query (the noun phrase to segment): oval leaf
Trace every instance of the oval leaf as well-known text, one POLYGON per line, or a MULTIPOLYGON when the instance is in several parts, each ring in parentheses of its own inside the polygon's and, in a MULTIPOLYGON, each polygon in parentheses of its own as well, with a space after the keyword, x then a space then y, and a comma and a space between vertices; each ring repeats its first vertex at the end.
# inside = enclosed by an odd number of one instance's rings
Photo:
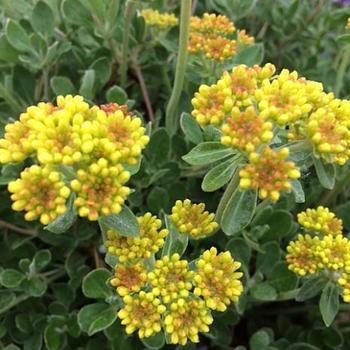
POLYGON ((104 299, 109 296, 113 295, 112 289, 107 286, 108 279, 111 277, 111 273, 108 270, 103 268, 99 268, 92 271, 87 274, 84 278, 82 284, 82 290, 84 295, 89 298, 104 299))
POLYGON ((319 158, 313 157, 314 164, 317 175, 321 185, 325 188, 330 190, 334 188, 335 182, 335 167, 334 165, 329 163, 327 164, 323 163, 319 158))
POLYGON ((233 155, 234 153, 233 149, 228 147, 224 145, 219 142, 203 142, 198 145, 192 149, 189 153, 182 157, 186 162, 192 165, 204 165, 212 163, 216 161, 224 158, 230 155, 233 155))
POLYGON ((181 128, 185 135, 188 140, 196 144, 203 142, 203 136, 202 131, 200 127, 196 121, 189 113, 183 112, 181 116, 180 122, 181 128))
POLYGON ((325 288, 323 289, 319 303, 319 308, 324 322, 327 327, 331 325, 337 314, 339 309, 339 295, 338 286, 329 281, 325 288))
POLYGON ((100 225, 104 228, 111 229, 118 232, 120 235, 128 237, 129 236, 135 237, 139 235, 139 225, 136 217, 128 207, 124 206, 122 210, 119 214, 114 214, 106 216, 101 217, 99 220, 100 225))

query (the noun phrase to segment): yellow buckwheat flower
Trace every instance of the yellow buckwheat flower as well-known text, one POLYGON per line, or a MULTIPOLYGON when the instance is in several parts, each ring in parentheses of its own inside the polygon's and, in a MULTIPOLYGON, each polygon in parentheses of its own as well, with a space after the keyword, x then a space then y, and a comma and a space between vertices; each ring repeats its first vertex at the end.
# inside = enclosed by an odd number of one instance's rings
POLYGON ((16 211, 25 211, 25 219, 31 221, 40 218, 41 223, 46 225, 54 220, 60 215, 64 214, 66 210, 66 206, 65 203, 70 194, 70 190, 64 183, 59 173, 47 167, 42 167, 34 165, 22 172, 20 178, 9 183, 8 190, 12 193, 11 198, 13 200, 12 209, 16 211))
POLYGON ((117 214, 121 211, 122 207, 121 207, 130 191, 131 190, 123 185, 130 179, 130 172, 124 171, 121 165, 109 166, 107 161, 101 157, 97 163, 91 164, 87 170, 79 169, 76 174, 77 178, 71 181, 71 187, 77 196, 75 204, 78 208, 79 215, 93 221, 98 219, 101 215, 117 214))
POLYGON ((194 45, 193 40, 191 35, 189 46, 190 44, 189 51, 193 53, 200 51, 204 53, 206 58, 212 60, 223 61, 228 58, 233 56, 236 52, 237 48, 236 41, 221 36, 207 37, 196 45, 197 51, 192 50, 190 45, 194 45))
POLYGON ((121 296, 126 296, 126 295, 134 292, 138 292, 145 286, 147 279, 147 272, 143 264, 139 262, 139 263, 123 265, 124 264, 117 264, 115 267, 115 271, 114 278, 110 282, 113 287, 116 287, 117 292, 121 296))
POLYGON ((191 282, 193 278, 194 272, 188 270, 188 262, 185 260, 180 260, 180 254, 174 254, 171 256, 165 256, 160 260, 156 260, 154 270, 148 273, 148 280, 153 287, 152 292, 155 296, 159 297, 160 296, 164 304, 166 304, 181 297, 185 298, 189 296, 189 291, 193 287, 191 282))
POLYGON ((172 209, 172 213, 170 216, 171 221, 180 233, 188 234, 194 238, 201 238, 210 234, 214 232, 218 228, 218 224, 214 220, 215 214, 205 211, 205 203, 196 204, 192 204, 190 200, 188 199, 182 201, 178 200, 175 204, 172 209))
POLYGON ((250 163, 243 168, 240 172, 240 187, 243 189, 252 189, 259 190, 259 197, 262 199, 269 198, 273 201, 277 201, 280 196, 280 192, 285 191, 289 192, 291 188, 290 180, 300 178, 300 172, 296 168, 294 162, 284 160, 289 155, 289 151, 286 147, 276 152, 267 146, 260 155, 254 152, 250 154, 249 159, 250 163))
POLYGON ((145 9, 141 11, 141 14, 144 18, 147 25, 151 26, 155 26, 160 28, 163 29, 170 27, 175 26, 178 24, 178 20, 176 16, 174 14, 166 13, 160 13, 159 11, 150 9, 145 9))
POLYGON ((221 128, 222 133, 221 142, 223 144, 249 153, 255 150, 256 146, 270 141, 273 137, 272 127, 273 127, 272 123, 267 121, 261 116, 256 114, 255 108, 251 106, 244 111, 240 111, 239 107, 234 107, 231 114, 231 117, 227 118, 225 123, 221 128))
POLYGON ((346 29, 350 29, 350 16, 347 20, 346 29))
POLYGON ((136 237, 126 237, 122 236, 116 232, 111 230, 107 232, 108 239, 105 243, 109 253, 118 256, 120 262, 123 263, 129 260, 140 259, 146 259, 151 258, 152 254, 157 253, 164 244, 164 239, 168 234, 168 230, 164 229, 161 230, 162 222, 155 216, 150 213, 146 213, 145 215, 137 218, 140 226, 140 235, 136 237))
POLYGON ((290 242, 287 248, 287 253, 286 258, 288 265, 288 269, 301 276, 305 276, 307 274, 315 274, 318 268, 319 259, 315 256, 316 249, 320 244, 320 239, 318 236, 312 237, 309 235, 303 235, 299 234, 296 240, 290 242))
POLYGON ((320 206, 315 209, 308 209, 305 211, 298 214, 298 223, 308 230, 325 235, 329 234, 335 236, 342 234, 343 227, 342 224, 342 220, 336 217, 334 213, 328 210, 330 209, 320 206))
POLYGON ((194 280, 195 286, 194 295, 203 297, 207 306, 211 309, 223 312, 231 302, 237 302, 243 290, 242 282, 239 280, 244 274, 236 271, 240 268, 241 264, 233 259, 229 251, 218 254, 216 248, 212 247, 210 250, 206 250, 196 262, 197 271, 194 280))
POLYGON ((218 84, 214 84, 210 86, 205 85, 201 85, 198 92, 195 93, 194 97, 191 102, 194 108, 192 112, 192 115, 197 121, 200 125, 204 126, 209 124, 218 125, 229 115, 233 106, 231 95, 231 90, 219 82, 218 84))
POLYGON ((238 45, 241 47, 245 47, 253 44, 255 40, 253 36, 249 36, 246 32, 246 30, 241 30, 237 32, 238 41, 238 45))
POLYGON ((348 120, 341 120, 343 115, 338 115, 340 109, 335 107, 336 108, 320 108, 313 112, 307 122, 306 130, 307 136, 313 145, 315 153, 324 160, 328 162, 333 162, 342 166, 350 158, 350 129, 348 120))
POLYGON ((202 17, 192 16, 190 20, 190 27, 191 31, 196 32, 202 33, 206 34, 206 33, 219 35, 221 34, 225 35, 232 34, 235 30, 234 23, 230 21, 230 19, 223 15, 220 15, 204 13, 202 17))
POLYGON ((126 326, 125 330, 127 334, 130 334, 137 330, 140 338, 147 338, 161 331, 161 317, 166 309, 164 305, 162 305, 160 299, 156 298, 152 293, 147 293, 142 291, 134 296, 126 295, 123 299, 125 306, 118 312, 118 316, 121 320, 122 325, 126 326))
POLYGON ((283 69, 277 78, 271 81, 267 79, 264 80, 260 89, 256 90, 255 95, 257 100, 260 113, 265 117, 273 120, 280 125, 285 125, 305 117, 311 111, 312 107, 307 98, 304 85, 298 81, 298 75, 295 71, 291 73, 286 69, 283 69))
POLYGON ((170 304, 170 309, 166 314, 164 321, 164 328, 169 338, 171 344, 176 344, 185 345, 188 340, 195 343, 199 342, 198 332, 209 333, 209 325, 213 323, 213 319, 203 300, 193 298, 187 299, 182 298, 170 304))

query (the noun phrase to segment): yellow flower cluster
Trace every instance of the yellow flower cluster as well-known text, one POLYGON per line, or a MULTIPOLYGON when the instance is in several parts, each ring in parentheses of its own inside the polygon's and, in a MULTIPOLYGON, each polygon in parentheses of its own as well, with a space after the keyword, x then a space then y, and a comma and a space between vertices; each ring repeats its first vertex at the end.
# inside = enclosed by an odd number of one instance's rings
POLYGON ((193 278, 194 272, 188 270, 188 262, 185 260, 180 260, 180 254, 174 254, 170 257, 165 255, 162 259, 156 261, 154 269, 148 274, 149 283, 153 286, 152 292, 156 297, 161 296, 163 303, 167 304, 174 300, 176 300, 181 297, 185 298, 189 296, 189 291, 193 287, 191 282, 193 278))
POLYGON ((192 16, 190 22, 190 34, 188 50, 191 54, 195 54, 202 53, 206 59, 220 61, 222 61, 236 54, 237 50, 237 41, 238 39, 240 48, 251 44, 254 42, 254 38, 250 37, 244 31, 237 33, 237 40, 233 39, 233 34, 236 30, 233 22, 230 21, 227 17, 220 15, 204 13, 203 17, 192 16))
POLYGON ((329 210, 330 209, 320 206, 315 209, 308 209, 305 211, 298 214, 298 221, 300 225, 304 227, 307 231, 311 231, 318 234, 327 235, 331 235, 336 236, 342 234, 343 227, 342 220, 336 217, 334 213, 329 210))
POLYGON ((161 29, 166 29, 177 25, 178 23, 178 19, 174 14, 166 13, 161 13, 157 10, 147 9, 141 10, 141 14, 144 18, 147 25, 157 27, 161 29))
POLYGON ((11 198, 13 200, 12 209, 16 211, 26 211, 25 218, 26 220, 31 221, 40 218, 40 222, 45 225, 54 220, 60 215, 65 213, 66 209, 65 203, 71 192, 69 188, 65 185, 59 172, 52 170, 49 166, 42 167, 34 165, 22 172, 20 178, 9 183, 8 189, 12 193, 11 198))
POLYGON ((241 265, 239 262, 234 261, 229 251, 223 253, 217 254, 217 249, 213 247, 209 250, 205 251, 202 255, 196 262, 197 271, 194 277, 195 285, 194 294, 203 297, 208 308, 223 312, 231 302, 237 302, 239 297, 243 290, 243 286, 240 280, 244 273, 237 272, 241 265))
POLYGON ((269 198, 273 201, 277 201, 280 196, 280 192, 285 191, 289 192, 291 188, 290 180, 297 179, 300 177, 300 172, 296 168, 294 162, 284 160, 289 154, 288 148, 283 148, 279 151, 275 151, 268 147, 266 147, 261 154, 254 152, 249 155, 249 164, 244 167, 239 174, 240 178, 240 187, 243 189, 250 189, 259 190, 259 197, 262 199, 269 198))
POLYGON ((341 228, 341 220, 336 218, 327 208, 320 207, 315 210, 310 209, 298 216, 299 222, 308 230, 312 231, 318 235, 312 236, 308 234, 303 235, 299 234, 296 240, 289 243, 286 258, 289 269, 300 276, 304 276, 325 273, 327 277, 338 283, 343 289, 343 298, 345 302, 350 302, 350 241, 342 235, 341 228), (331 228, 333 223, 335 226, 335 232, 331 228), (331 222, 331 227, 327 226, 331 222))
POLYGON ((272 130, 273 124, 269 122, 261 115, 257 115, 254 107, 250 106, 245 111, 241 111, 237 106, 232 109, 231 116, 227 118, 221 129, 222 133, 221 142, 223 144, 249 153, 253 152, 258 145, 271 141, 273 134, 272 130))
POLYGON ((346 29, 350 29, 350 16, 347 20, 346 29))
POLYGON ((22 181, 17 180, 15 185, 9 183, 9 190, 14 193, 13 198, 19 204, 14 204, 15 210, 22 210, 26 211, 25 219, 30 220, 40 217, 42 223, 47 224, 65 211, 65 200, 71 191, 76 193, 75 204, 78 208, 78 214, 91 220, 97 220, 100 216, 120 212, 121 207, 130 191, 125 185, 131 175, 125 170, 124 165, 135 165, 139 161, 142 151, 150 139, 145 134, 145 129, 141 125, 141 119, 133 116, 126 107, 113 104, 89 107, 82 96, 57 96, 57 105, 42 102, 37 105, 27 108, 26 112, 20 115, 19 121, 6 125, 4 138, 0 140, 0 163, 6 163, 22 161, 30 156, 36 158, 39 164, 31 170, 33 176, 27 176, 27 170, 21 175, 22 181), (69 180, 56 172, 68 167, 69 180), (36 189, 28 193, 21 190, 20 182, 26 187, 36 189), (57 197, 53 189, 43 190, 49 186, 50 182, 55 184, 57 197), (64 196, 58 194, 58 187, 64 188, 64 196), (62 181, 71 183, 65 187, 62 181))
POLYGON ((140 234, 136 237, 128 237, 122 236, 117 232, 112 230, 108 230, 107 235, 107 239, 105 243, 109 254, 116 255, 121 263, 124 263, 130 261, 150 258, 153 254, 157 253, 164 244, 164 239, 168 234, 168 229, 161 229, 162 223, 160 219, 150 213, 147 213, 137 218, 140 229, 140 234))
POLYGON ((198 238, 202 238, 211 234, 218 228, 218 224, 214 220, 216 214, 205 211, 205 203, 196 204, 192 204, 190 200, 188 199, 182 201, 178 200, 175 204, 172 209, 172 213, 169 217, 176 228, 180 233, 187 234, 196 239, 198 238))
POLYGON ((241 264, 234 261, 229 252, 217 254, 216 248, 211 248, 200 256, 193 271, 189 269, 188 262, 180 259, 180 255, 176 253, 170 256, 166 256, 154 262, 154 266, 146 274, 144 266, 138 263, 134 266, 124 265, 115 267, 115 275, 111 282, 119 294, 124 297, 124 306, 118 314, 126 328, 126 332, 129 334, 137 330, 140 338, 148 337, 158 332, 163 328, 170 343, 185 345, 188 341, 199 342, 198 332, 209 332, 209 325, 214 321, 209 310, 224 311, 231 302, 236 302, 244 289, 240 280, 243 274, 237 271, 241 264))

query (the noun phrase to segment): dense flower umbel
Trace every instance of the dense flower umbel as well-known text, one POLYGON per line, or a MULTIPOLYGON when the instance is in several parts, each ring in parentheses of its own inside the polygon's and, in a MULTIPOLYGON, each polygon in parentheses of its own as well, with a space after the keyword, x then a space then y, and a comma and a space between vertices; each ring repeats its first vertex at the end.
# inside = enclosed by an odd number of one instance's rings
MULTIPOLYGON (((53 166, 60 171, 64 164, 65 174, 70 173, 69 177, 71 190, 77 194, 75 204, 78 208, 78 214, 91 220, 97 220, 99 216, 120 212, 121 207, 130 191, 125 185, 131 176, 124 168, 124 164, 133 165, 138 163, 142 151, 150 140, 141 124, 141 119, 135 117, 128 111, 126 106, 121 106, 115 103, 106 105, 90 107, 81 96, 57 96, 57 105, 42 102, 35 106, 28 107, 25 113, 20 114, 19 121, 6 125, 4 138, 0 140, 0 162, 4 163, 21 161, 30 156, 40 164, 53 166)), ((40 220, 48 224, 47 218, 51 221, 58 215, 49 215, 40 220)), ((65 206, 60 197, 56 199, 61 205, 59 211, 65 206)), ((30 212, 39 210, 34 208, 30 211, 30 201, 25 210, 30 212)), ((24 217, 29 220, 34 214, 29 214, 24 217)), ((35 218, 40 216, 39 212, 35 218)))
POLYGON ((156 298, 152 293, 148 293, 141 291, 140 293, 132 296, 127 295, 123 298, 124 306, 118 313, 118 317, 122 320, 121 323, 126 326, 126 333, 130 334, 137 330, 138 330, 138 334, 141 339, 149 337, 156 333, 160 332, 161 328, 161 317, 167 308, 163 305, 162 306, 160 299, 156 298))
POLYGON ((244 167, 240 172, 240 187, 243 189, 252 189, 259 190, 259 198, 264 199, 269 198, 273 201, 277 201, 280 196, 280 192, 287 191, 288 193, 291 189, 290 179, 291 180, 300 178, 300 172, 296 168, 294 162, 284 160, 289 156, 289 149, 285 148, 278 151, 275 151, 268 147, 263 150, 261 154, 254 152, 249 155, 249 164, 244 167))
POLYGON ((77 178, 71 181, 71 187, 77 196, 75 203, 78 209, 79 215, 93 221, 98 219, 102 215, 117 214, 121 211, 121 207, 130 191, 130 189, 123 185, 130 179, 130 173, 123 170, 122 166, 119 164, 115 166, 108 166, 108 162, 104 159, 100 158, 97 163, 91 164, 87 170, 79 169, 76 174, 77 178))
POLYGON ((136 237, 125 237, 110 229, 107 233, 108 238, 105 243, 109 253, 118 256, 120 262, 123 263, 129 260, 130 261, 140 259, 146 259, 151 258, 152 254, 157 253, 164 244, 164 239, 168 234, 168 229, 160 229, 163 223, 158 218, 150 213, 146 213, 145 215, 137 218, 140 226, 140 235, 136 237))
POLYGON ((155 26, 164 29, 174 26, 178 25, 178 20, 176 16, 174 14, 166 13, 160 13, 159 11, 150 9, 145 9, 141 11, 141 15, 144 17, 146 24, 150 26, 155 26))
POLYGON ((261 115, 257 115, 254 107, 250 106, 244 111, 240 111, 239 107, 234 107, 231 113, 231 117, 227 118, 225 123, 221 128, 222 133, 221 142, 223 144, 249 153, 255 150, 256 146, 271 141, 273 135, 272 128, 273 126, 271 122, 267 122, 261 115))
POLYGON ((178 200, 175 204, 172 209, 172 213, 170 217, 171 221, 180 233, 189 234, 193 238, 201 238, 206 236, 214 232, 218 228, 218 224, 214 220, 216 214, 205 211, 205 203, 196 204, 192 204, 190 200, 188 199, 182 201, 178 200))
POLYGON ((12 193, 11 198, 13 200, 12 209, 16 211, 25 211, 25 219, 31 221, 40 218, 41 223, 45 225, 54 220, 58 216, 65 213, 66 209, 65 203, 70 194, 70 189, 66 186, 58 172, 48 167, 42 167, 34 165, 29 168, 27 168, 21 173, 21 177, 15 181, 11 181, 8 186, 8 190, 12 193))
MULTIPOLYGON (((203 17, 191 17, 190 28, 190 33, 188 49, 190 53, 195 54, 202 53, 206 59, 212 60, 221 61, 233 56, 237 50, 237 42, 232 35, 235 31, 235 26, 228 18, 222 15, 204 13, 203 17)), ((251 44, 252 40, 247 35, 243 35, 241 47, 251 44)))
POLYGON ((180 254, 174 254, 171 256, 165 256, 160 260, 156 260, 154 269, 148 274, 148 280, 153 287, 152 292, 156 297, 161 296, 162 302, 166 304, 181 297, 185 298, 189 296, 189 290, 193 287, 191 282, 193 278, 194 272, 188 270, 188 262, 185 260, 180 260, 180 254))
POLYGON ((188 340, 195 343, 199 342, 198 334, 201 332, 205 333, 209 332, 209 325, 213 323, 213 319, 203 300, 194 298, 181 298, 171 304, 169 309, 166 313, 164 320, 164 329, 170 341, 170 343, 175 344, 185 345, 188 340))
POLYGON ((217 254, 217 249, 213 247, 211 249, 204 252, 196 262, 197 271, 194 280, 195 285, 194 294, 203 298, 210 309, 221 311, 225 311, 228 305, 232 302, 237 302, 239 297, 243 290, 242 282, 239 280, 243 275, 243 273, 237 271, 241 265, 239 262, 234 261, 229 251, 223 253, 217 254))
POLYGON ((342 224, 341 220, 337 218, 327 208, 319 207, 316 209, 308 209, 298 215, 299 222, 312 234, 317 234, 313 237, 309 234, 303 235, 299 234, 296 240, 290 242, 287 248, 287 252, 286 259, 290 270, 301 276, 313 275, 317 273, 323 273, 329 278, 338 283, 343 289, 343 298, 345 302, 350 302, 350 241, 342 235, 341 230, 342 224))
POLYGON ((146 283, 147 279, 147 270, 141 262, 130 264, 116 264, 115 269, 114 277, 111 281, 111 285, 116 288, 117 291, 120 296, 125 296, 128 294, 135 292, 139 292, 143 288, 146 283))
POLYGON ((241 47, 249 46, 249 45, 253 44, 255 40, 254 37, 250 36, 246 33, 246 30, 241 30, 237 32, 238 44, 241 47))
POLYGON ((328 210, 330 209, 320 206, 315 209, 308 209, 305 211, 298 214, 298 220, 299 224, 305 228, 306 230, 325 235, 329 234, 335 236, 342 234, 343 225, 342 224, 342 220, 336 217, 334 213, 328 210))

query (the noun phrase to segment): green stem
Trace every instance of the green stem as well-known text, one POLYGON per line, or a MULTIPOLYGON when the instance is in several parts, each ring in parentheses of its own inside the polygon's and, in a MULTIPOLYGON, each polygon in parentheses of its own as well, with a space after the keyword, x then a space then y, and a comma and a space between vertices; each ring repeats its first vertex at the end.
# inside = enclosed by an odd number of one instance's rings
POLYGON ((232 195, 238 187, 239 183, 239 170, 237 169, 234 174, 225 191, 221 199, 217 208, 216 215, 216 222, 221 222, 222 216, 228 202, 232 195))
POLYGON ((180 34, 179 35, 179 50, 177 62, 176 67, 174 84, 171 96, 168 103, 166 111, 166 116, 165 125, 168 132, 172 135, 176 132, 177 126, 177 119, 176 110, 178 105, 182 90, 183 86, 186 67, 188 52, 189 29, 190 25, 191 7, 192 0, 181 0, 180 34))
POLYGON ((341 62, 337 71, 335 86, 335 96, 338 97, 343 85, 344 78, 346 71, 347 68, 349 64, 350 58, 350 45, 346 45, 348 46, 345 46, 344 51, 341 62))
POLYGON ((27 229, 22 228, 7 222, 2 220, 0 220, 0 227, 2 227, 21 234, 29 236, 33 236, 33 237, 37 235, 37 232, 33 230, 27 229))
POLYGON ((128 60, 129 38, 129 34, 132 20, 134 13, 136 9, 136 2, 132 1, 133 0, 129 0, 126 2, 125 13, 125 19, 123 31, 122 54, 122 61, 120 67, 120 79, 121 83, 120 83, 122 88, 125 88, 127 80, 128 60))

